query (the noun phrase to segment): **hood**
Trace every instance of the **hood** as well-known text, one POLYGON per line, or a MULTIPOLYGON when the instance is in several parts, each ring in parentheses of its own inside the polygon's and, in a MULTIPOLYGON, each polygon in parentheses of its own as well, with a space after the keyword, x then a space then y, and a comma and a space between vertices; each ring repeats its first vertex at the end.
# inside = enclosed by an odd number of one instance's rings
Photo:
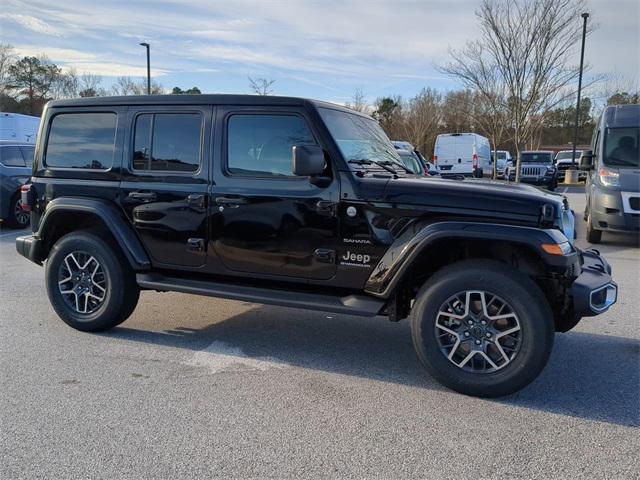
POLYGON ((459 180, 431 178, 414 178, 389 179, 384 190, 382 200, 396 204, 413 205, 421 205, 440 211, 454 211, 468 215, 480 215, 488 214, 493 217, 497 212, 515 217, 520 216, 540 218, 542 204, 554 204, 558 213, 563 210, 563 197, 529 185, 499 182, 490 180, 470 179, 459 180))

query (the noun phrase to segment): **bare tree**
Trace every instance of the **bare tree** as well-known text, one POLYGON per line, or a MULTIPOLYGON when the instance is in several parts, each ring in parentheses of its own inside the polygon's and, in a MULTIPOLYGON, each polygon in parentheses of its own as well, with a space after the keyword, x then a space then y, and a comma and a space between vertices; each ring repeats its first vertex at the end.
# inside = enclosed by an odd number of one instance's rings
MULTIPOLYGON (((451 51, 452 61, 441 69, 459 80, 467 87, 479 92, 491 104, 500 100, 499 111, 508 106, 514 145, 517 151, 531 138, 536 117, 563 99, 563 91, 578 77, 578 67, 572 63, 581 37, 580 13, 586 9, 585 0, 482 0, 480 8, 476 13, 479 23, 480 38, 461 49, 451 51)), ((519 181, 520 161, 518 154, 518 166, 515 179, 519 181)))
POLYGON ((354 92, 352 98, 352 102, 347 102, 345 105, 346 107, 359 112, 368 114, 370 112, 370 108, 368 104, 367 105, 367 100, 365 95, 362 89, 358 88, 354 92))
MULTIPOLYGON (((147 93, 146 80, 140 81, 136 81, 130 77, 126 76, 121 76, 116 79, 116 81, 112 87, 112 95, 143 95, 147 93)), ((151 85, 151 94, 164 94, 164 89, 162 85, 152 80, 151 85)))
POLYGON ((101 96, 105 93, 101 86, 102 78, 98 75, 93 74, 89 72, 84 72, 79 79, 79 95, 82 97, 90 97, 101 96))
POLYGON ((16 56, 15 51, 13 46, 7 43, 0 43, 0 95, 5 95, 9 89, 9 68, 16 60, 16 56))
POLYGON ((79 92, 79 81, 76 69, 74 68, 69 68, 66 72, 62 72, 53 80, 51 87, 51 95, 53 99, 70 98, 77 97, 79 92))
POLYGON ((272 79, 260 78, 256 78, 248 77, 250 87, 253 92, 258 95, 264 96, 272 94, 274 90, 272 88, 276 81, 272 79))
POLYGON ((432 147, 438 132, 438 128, 442 115, 442 96, 433 89, 426 88, 404 104, 402 111, 402 130, 403 140, 407 140, 419 150, 423 152, 429 151, 432 147))

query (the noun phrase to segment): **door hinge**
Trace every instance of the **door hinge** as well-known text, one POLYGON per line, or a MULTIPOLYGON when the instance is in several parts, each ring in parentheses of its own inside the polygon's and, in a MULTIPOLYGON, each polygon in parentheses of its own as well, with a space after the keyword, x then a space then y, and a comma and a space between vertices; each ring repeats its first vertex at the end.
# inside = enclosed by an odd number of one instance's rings
POLYGON ((189 238, 187 241, 189 251, 203 251, 204 249, 204 239, 200 238, 189 238))
POLYGON ((335 261, 335 250, 320 248, 315 250, 314 256, 318 262, 324 263, 328 263, 333 264, 335 261))

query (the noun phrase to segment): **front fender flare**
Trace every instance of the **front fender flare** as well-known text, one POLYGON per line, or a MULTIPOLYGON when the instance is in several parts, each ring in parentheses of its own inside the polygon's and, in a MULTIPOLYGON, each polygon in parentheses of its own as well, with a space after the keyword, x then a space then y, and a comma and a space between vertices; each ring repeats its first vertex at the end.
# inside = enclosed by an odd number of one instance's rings
POLYGON ((438 222, 434 223, 416 222, 411 225, 396 239, 376 266, 365 284, 365 292, 380 298, 389 298, 411 265, 426 248, 435 241, 447 238, 461 238, 503 241, 525 245, 534 248, 548 265, 565 266, 573 262, 578 252, 563 256, 555 256, 547 254, 540 249, 542 243, 562 243, 568 241, 563 233, 555 229, 543 229, 513 225, 467 222, 438 222))
POLYGON ((139 239, 118 208, 112 203, 105 200, 80 197, 60 197, 50 201, 47 205, 46 209, 38 224, 37 230, 33 235, 37 240, 44 239, 48 230, 58 214, 69 212, 91 214, 101 219, 105 227, 109 230, 120 247, 132 268, 137 271, 150 269, 150 260, 139 239))

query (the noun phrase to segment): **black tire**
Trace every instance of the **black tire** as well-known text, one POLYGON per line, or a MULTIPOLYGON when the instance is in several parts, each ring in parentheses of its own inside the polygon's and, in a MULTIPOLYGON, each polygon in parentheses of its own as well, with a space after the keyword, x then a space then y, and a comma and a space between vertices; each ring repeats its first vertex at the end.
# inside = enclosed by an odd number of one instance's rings
POLYGON ((466 260, 444 268, 432 276, 418 292, 411 314, 411 328, 414 347, 420 361, 429 373, 445 386, 463 394, 482 397, 494 397, 507 395, 522 389, 536 378, 546 365, 553 346, 555 331, 552 313, 545 297, 537 285, 529 278, 508 266, 492 260, 466 260), (519 323, 519 347, 513 358, 498 370, 482 372, 467 371, 452 362, 442 350, 438 338, 436 324, 441 306, 459 292, 481 290, 491 295, 496 295, 508 302, 519 323))
POLYGON ((8 225, 12 228, 22 229, 28 227, 30 223, 30 215, 23 213, 19 211, 21 203, 21 195, 19 191, 10 198, 8 217, 6 220, 8 225))
POLYGON ((586 235, 586 239, 589 243, 596 244, 600 243, 602 238, 602 230, 596 229, 593 225, 593 220, 591 216, 591 212, 589 210, 587 217, 586 223, 587 223, 586 235))
MULTIPOLYGON (((114 327, 125 321, 135 309, 139 298, 140 290, 135 281, 135 276, 118 249, 94 234, 84 231, 70 232, 57 241, 50 251, 45 271, 47 292, 51 305, 60 318, 70 326, 78 330, 90 332, 104 331, 114 327), (105 292, 101 303, 91 311, 84 302, 84 309, 88 313, 81 313, 68 302, 64 297, 72 298, 76 305, 80 305, 76 295, 62 294, 59 282, 62 276, 67 275, 63 264, 69 254, 93 257, 99 266, 105 292)), ((96 263, 92 263, 86 270, 91 270, 96 263)), ((72 291, 65 285, 65 291, 72 291)), ((74 263, 71 259, 67 265, 74 263)), ((69 285, 75 285, 70 280, 69 285)))

